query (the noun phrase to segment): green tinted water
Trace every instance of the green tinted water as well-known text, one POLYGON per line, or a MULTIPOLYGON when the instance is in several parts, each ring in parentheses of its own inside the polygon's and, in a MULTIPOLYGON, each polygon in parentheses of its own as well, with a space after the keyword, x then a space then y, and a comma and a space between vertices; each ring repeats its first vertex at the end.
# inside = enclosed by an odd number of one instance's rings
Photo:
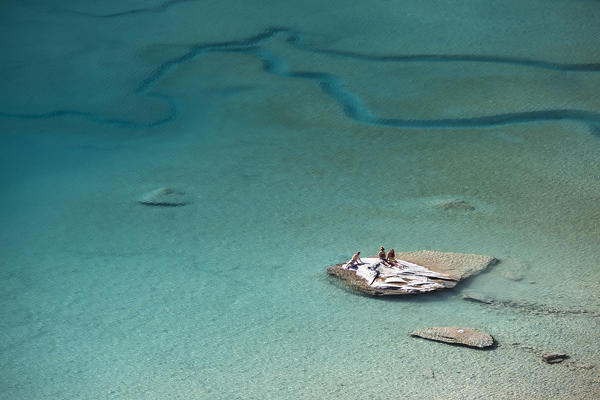
POLYGON ((9 398, 197 398, 201 399, 362 398, 595 398, 599 396, 598 303, 599 139, 586 121, 536 121, 498 126, 397 128, 355 121, 339 101, 350 92, 378 118, 425 119, 467 119, 487 115, 568 108, 598 113, 597 71, 549 71, 495 63, 438 62, 412 63, 357 59, 356 54, 478 54, 539 59, 556 63, 596 63, 600 53, 581 44, 596 33, 595 25, 582 23, 599 11, 594 3, 509 5, 501 14, 475 1, 466 6, 439 4, 440 11, 409 4, 330 8, 315 3, 281 9, 183 2, 155 10, 112 16, 123 4, 96 10, 72 3, 63 7, 108 17, 100 18, 39 8, 11 8, 12 17, 49 16, 47 31, 66 43, 49 65, 38 62, 43 50, 18 52, 37 22, 9 29, 24 34, 5 45, 11 61, 3 69, 27 82, 42 71, 60 77, 45 84, 79 88, 84 95, 37 92, 33 83, 10 89, 14 98, 3 102, 2 135, 2 276, 2 392, 9 398), (325 267, 347 259, 357 250, 372 255, 381 244, 399 251, 424 249, 489 254, 503 262, 445 293, 394 300, 370 299, 344 290, 326 277, 325 267), (429 326, 465 326, 490 332, 499 346, 486 352, 410 338, 410 331, 429 326), (290 26, 313 51, 291 46, 284 33, 261 41, 172 61, 195 50, 189 45, 243 41, 275 25, 290 26), (173 208, 150 208, 135 203, 139 196, 162 185, 183 190, 195 199, 191 205, 173 208), (497 299, 495 306, 467 302, 460 297, 468 289, 497 299), (547 366, 539 357, 549 350, 569 353, 569 362, 547 366), (442 210, 436 205, 455 198, 468 202, 475 210, 442 210), (140 125, 167 119, 173 109, 160 99, 172 100, 176 111, 171 121, 148 129, 140 125), (56 29, 68 20, 82 43, 56 29), (80 72, 67 85, 66 59, 80 72), (515 14, 529 31, 512 31, 515 14), (354 52, 352 57, 319 52, 314 49, 354 52), (146 77, 155 77, 146 91, 135 91, 146 77), (34 105, 23 100, 28 90, 40 97, 34 105), (103 64, 86 70, 84 60, 102 60, 103 64), (282 62, 270 71, 264 60, 282 62), (253 45, 270 56, 261 60, 253 45), (82 55, 68 53, 75 48, 87 49, 82 55))

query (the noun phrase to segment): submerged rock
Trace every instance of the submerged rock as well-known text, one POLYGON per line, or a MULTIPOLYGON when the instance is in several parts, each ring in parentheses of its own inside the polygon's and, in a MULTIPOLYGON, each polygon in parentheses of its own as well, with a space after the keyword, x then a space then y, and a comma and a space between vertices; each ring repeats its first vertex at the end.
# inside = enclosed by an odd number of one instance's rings
POLYGON ((365 263, 351 269, 346 269, 344 264, 337 264, 328 268, 328 274, 340 279, 351 288, 370 295, 399 295, 423 293, 454 287, 460 280, 477 273, 499 261, 489 256, 422 250, 424 251, 397 253, 396 258, 400 265, 396 267, 388 267, 380 264, 378 258, 362 258, 365 263))
POLYGON ((471 347, 484 348, 492 346, 494 342, 494 340, 492 336, 486 333, 467 328, 447 327, 432 327, 412 332, 410 336, 415 336, 435 341, 456 344, 460 344, 471 347))
POLYGON ((553 363, 559 363, 563 361, 568 358, 569 358, 567 354, 561 353, 547 353, 542 355, 542 359, 544 362, 552 364, 553 363))
POLYGON ((141 198, 137 201, 143 205, 154 206, 170 207, 183 206, 190 202, 185 193, 175 190, 171 188, 159 188, 139 197, 141 198))
POLYGON ((495 300, 492 298, 484 294, 478 292, 472 291, 467 291, 462 294, 462 298, 469 301, 486 304, 494 304, 495 300))
POLYGON ((474 211, 475 207, 463 200, 459 199, 445 201, 436 205, 435 207, 441 209, 445 211, 455 210, 456 211, 474 211))
POLYGON ((500 274, 506 279, 518 282, 524 279, 529 268, 529 265, 521 262, 509 259, 510 260, 504 260, 505 262, 500 269, 500 274))

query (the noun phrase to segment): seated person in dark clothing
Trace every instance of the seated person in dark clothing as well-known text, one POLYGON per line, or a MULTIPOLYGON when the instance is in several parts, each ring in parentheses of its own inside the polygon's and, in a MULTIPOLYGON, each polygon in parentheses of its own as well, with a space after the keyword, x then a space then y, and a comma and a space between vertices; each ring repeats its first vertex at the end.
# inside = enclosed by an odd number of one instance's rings
POLYGON ((383 246, 382 245, 378 254, 379 259, 381 263, 387 266, 391 266, 390 265, 388 262, 385 250, 383 246))

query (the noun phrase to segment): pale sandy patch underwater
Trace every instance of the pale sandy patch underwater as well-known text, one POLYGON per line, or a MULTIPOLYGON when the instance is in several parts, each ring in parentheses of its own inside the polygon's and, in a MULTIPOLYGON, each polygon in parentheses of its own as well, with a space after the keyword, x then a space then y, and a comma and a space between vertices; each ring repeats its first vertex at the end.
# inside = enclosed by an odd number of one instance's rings
POLYGON ((598 339, 599 169, 597 129, 585 119, 598 112, 597 70, 539 71, 539 82, 508 86, 501 83, 538 75, 530 66, 469 63, 460 85, 453 79, 457 63, 411 64, 358 59, 355 54, 469 54, 539 60, 560 65, 594 65, 600 55, 591 38, 596 36, 597 3, 507 3, 505 10, 480 2, 359 6, 336 8, 315 3, 258 8, 253 3, 210 5, 191 1, 149 5, 142 3, 90 5, 72 2, 8 7, 4 67, 2 114, 2 288, 2 394, 7 398, 399 398, 597 398, 600 392, 598 339), (358 248, 369 255, 381 244, 405 251, 424 248, 495 255, 504 262, 453 290, 433 296, 388 302, 354 295, 331 283, 324 274, 326 266, 345 260, 358 248), (353 107, 361 104, 383 119, 451 119, 549 109, 583 109, 584 119, 473 127, 384 127, 345 110, 343 101, 353 107), (491 332, 500 345, 492 351, 478 351, 409 338, 410 330, 437 325, 467 326, 491 332), (194 204, 169 209, 145 207, 135 202, 145 192, 168 185, 192 195, 194 204), (596 365, 591 369, 542 363, 538 351, 566 351, 574 362, 596 365), (463 301, 459 294, 468 289, 525 307, 487 306, 463 301), (436 203, 461 198, 475 210, 442 210, 436 203), (561 310, 584 309, 588 314, 531 312, 531 305, 561 310), (285 41, 287 32, 300 32, 308 52, 285 41), (275 25, 289 28, 263 42, 256 38, 275 25), (476 85, 487 77, 486 92, 496 104, 482 101, 476 85), (35 41, 37 28, 46 33, 46 43, 35 41), (286 61, 272 70, 264 62, 286 61), (332 55, 331 51, 352 52, 352 57, 332 55), (219 48, 202 53, 211 42, 219 48))

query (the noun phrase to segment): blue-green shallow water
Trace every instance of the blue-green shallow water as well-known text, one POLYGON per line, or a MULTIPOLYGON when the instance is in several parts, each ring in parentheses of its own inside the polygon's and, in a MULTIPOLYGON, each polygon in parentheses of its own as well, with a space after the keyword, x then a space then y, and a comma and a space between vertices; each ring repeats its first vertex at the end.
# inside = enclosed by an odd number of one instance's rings
POLYGON ((274 399, 301 398, 594 399, 600 396, 598 336, 600 274, 598 266, 600 176, 598 127, 600 70, 596 2, 435 2, 377 2, 369 5, 243 2, 105 2, 96 5, 65 1, 9 3, 2 14, 1 151, 1 353, 0 395, 7 399, 274 399), (393 300, 367 298, 344 290, 326 277, 325 267, 346 260, 357 248, 370 255, 381 245, 401 250, 433 249, 494 255, 503 262, 445 293, 393 300), (492 333, 499 345, 491 351, 479 351, 411 338, 408 332, 425 326, 467 326, 492 333), (152 208, 135 203, 141 195, 163 185, 185 191, 194 201, 186 207, 152 208), (460 294, 467 289, 486 294, 506 305, 488 306, 464 301, 460 294), (475 206, 474 211, 444 211, 435 205, 458 198, 475 206), (569 353, 569 363, 546 365, 539 358, 546 350, 569 353))

